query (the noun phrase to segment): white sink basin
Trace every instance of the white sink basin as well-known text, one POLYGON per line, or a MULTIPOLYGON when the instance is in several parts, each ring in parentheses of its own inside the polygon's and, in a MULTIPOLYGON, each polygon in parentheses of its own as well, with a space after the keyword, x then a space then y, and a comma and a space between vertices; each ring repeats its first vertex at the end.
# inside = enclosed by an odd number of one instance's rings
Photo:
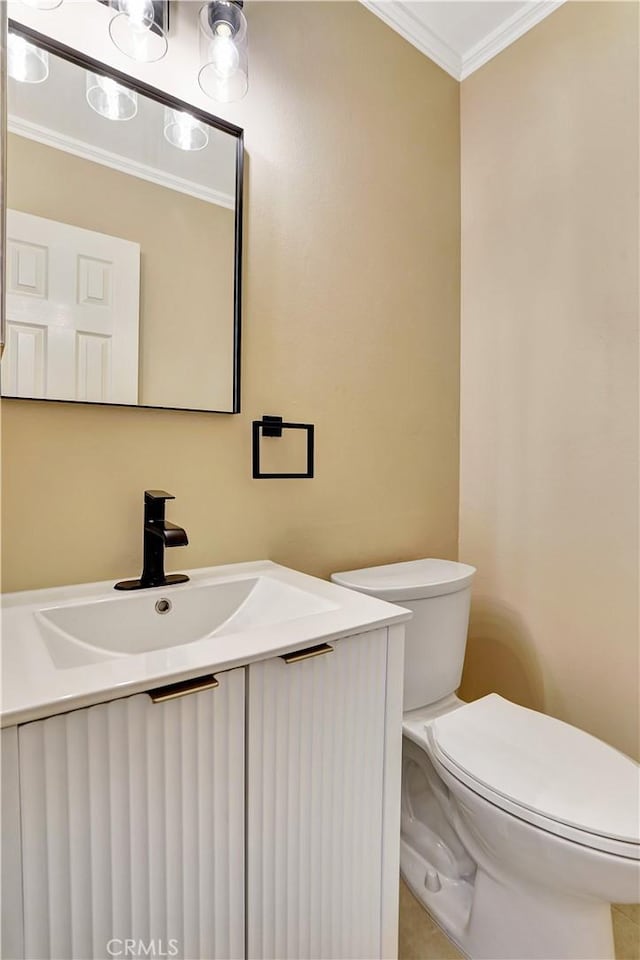
POLYGON ((116 596, 84 603, 58 605, 35 611, 34 615, 43 639, 55 666, 62 669, 189 644, 213 636, 225 636, 252 627, 266 626, 336 609, 336 604, 316 595, 266 576, 255 576, 223 582, 199 584, 192 582, 173 587, 142 590, 134 595, 116 596))
POLYGON ((181 585, 123 593, 114 590, 114 580, 2 595, 0 665, 0 723, 5 727, 152 689, 167 684, 211 674, 375 628, 401 623, 410 617, 408 610, 278 565, 268 560, 186 571, 192 579, 181 585))

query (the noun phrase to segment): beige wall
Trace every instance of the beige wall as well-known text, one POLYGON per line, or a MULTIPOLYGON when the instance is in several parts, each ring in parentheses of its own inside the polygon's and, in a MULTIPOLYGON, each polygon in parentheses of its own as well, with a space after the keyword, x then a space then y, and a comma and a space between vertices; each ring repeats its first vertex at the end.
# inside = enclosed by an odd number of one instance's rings
MULTIPOLYGON (((245 127, 247 151, 243 360, 243 413, 239 417, 9 401, 3 403, 4 586, 9 590, 138 574, 141 561, 141 506, 144 487, 163 487, 178 496, 167 515, 187 528, 191 546, 168 552, 169 569, 266 557, 321 575, 350 566, 425 555, 455 557, 457 544, 459 355, 459 85, 358 3, 292 3, 251 4, 251 84, 247 100, 225 114, 245 127), (317 478, 313 481, 251 481, 250 422, 265 412, 317 424, 317 478)), ((183 96, 198 44, 182 20, 197 13, 198 4, 177 4, 176 39, 165 62, 144 69, 149 81, 163 85, 162 74, 182 58, 186 68, 175 72, 183 96)), ((101 16, 101 5, 63 5, 48 22, 74 22, 68 7, 81 7, 77 17, 101 16)), ((92 53, 102 33, 86 30, 92 53)), ((24 16, 35 23, 39 13, 24 7, 24 16)))
POLYGON ((460 557, 479 567, 463 693, 474 697, 493 689, 573 723, 634 754, 638 749, 638 7, 635 3, 568 3, 462 84, 462 383, 460 557))
POLYGON ((7 198, 9 208, 140 243, 140 363, 139 400, 141 404, 229 410, 233 405, 233 293, 235 212, 16 135, 9 135, 7 198))

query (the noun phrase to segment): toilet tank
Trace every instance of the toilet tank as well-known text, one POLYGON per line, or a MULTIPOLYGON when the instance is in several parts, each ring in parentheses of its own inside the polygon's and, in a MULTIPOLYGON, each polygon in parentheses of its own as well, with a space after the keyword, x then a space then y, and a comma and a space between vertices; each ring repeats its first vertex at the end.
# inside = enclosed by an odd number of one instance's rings
POLYGON ((476 570, 470 565, 438 559, 423 559, 414 561, 391 564, 333 574, 331 579, 338 584, 400 605, 413 611, 413 618, 406 624, 405 656, 404 711, 430 705, 455 692, 460 684, 467 638, 471 593, 471 583, 476 570))

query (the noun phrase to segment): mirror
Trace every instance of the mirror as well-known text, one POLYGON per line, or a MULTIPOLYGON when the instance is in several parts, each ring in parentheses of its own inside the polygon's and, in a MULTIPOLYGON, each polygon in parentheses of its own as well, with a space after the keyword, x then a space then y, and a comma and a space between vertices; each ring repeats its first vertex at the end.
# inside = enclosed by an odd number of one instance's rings
POLYGON ((243 135, 238 128, 143 85, 19 25, 10 22, 8 40, 5 311, 6 345, 2 359, 2 396, 9 397, 226 412, 239 412, 240 289, 243 135))

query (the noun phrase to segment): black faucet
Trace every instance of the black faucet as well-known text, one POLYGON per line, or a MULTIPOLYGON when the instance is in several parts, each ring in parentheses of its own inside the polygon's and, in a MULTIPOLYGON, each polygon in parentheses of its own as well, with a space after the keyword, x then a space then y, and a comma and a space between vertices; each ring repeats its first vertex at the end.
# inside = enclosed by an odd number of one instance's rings
POLYGON ((163 490, 146 490, 144 496, 144 525, 143 570, 140 579, 120 581, 114 585, 116 590, 132 590, 161 587, 186 582, 189 578, 184 574, 175 574, 165 575, 164 566, 164 548, 188 545, 188 539, 185 529, 165 520, 165 502, 176 498, 163 490))

